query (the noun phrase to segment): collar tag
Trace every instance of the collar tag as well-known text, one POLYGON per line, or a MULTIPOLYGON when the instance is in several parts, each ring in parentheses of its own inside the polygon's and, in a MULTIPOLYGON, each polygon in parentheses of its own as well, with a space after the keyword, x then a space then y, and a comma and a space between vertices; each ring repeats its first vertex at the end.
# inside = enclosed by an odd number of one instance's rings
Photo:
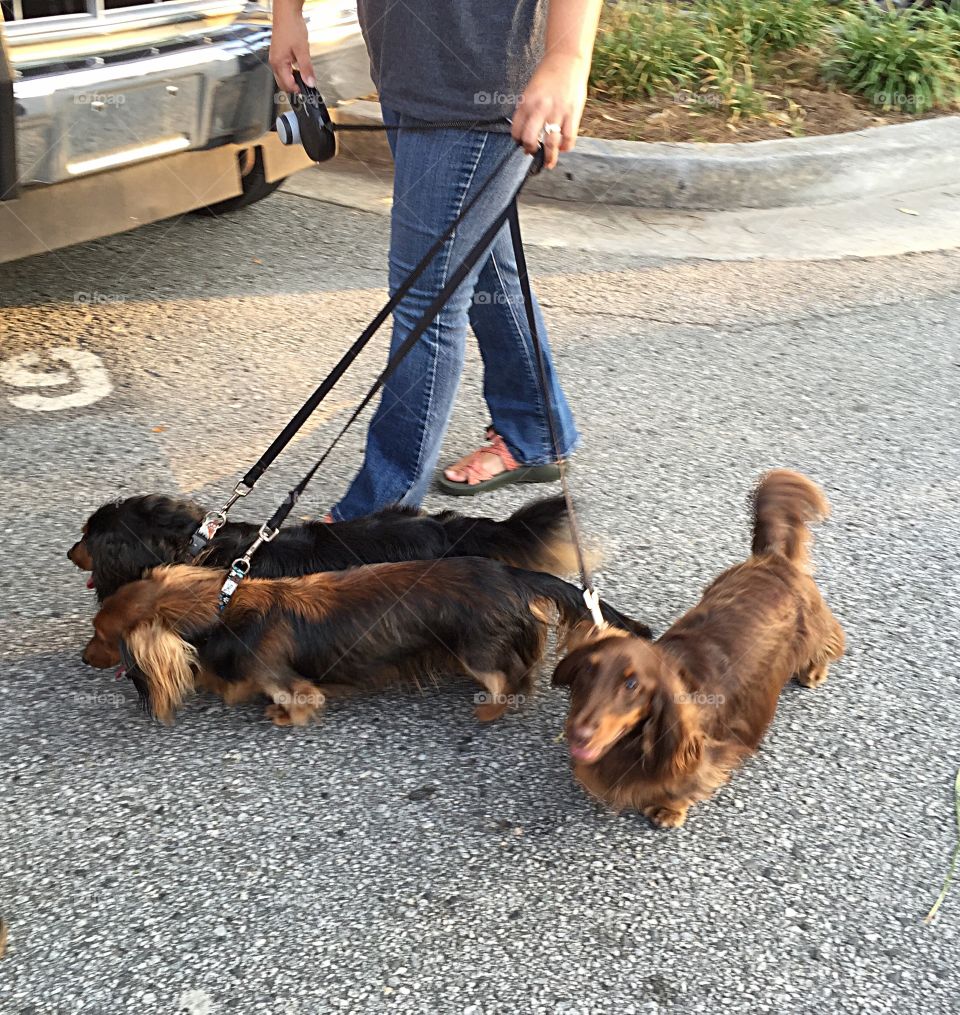
POLYGON ((250 568, 250 561, 248 557, 242 557, 234 561, 222 586, 218 598, 217 612, 222 613, 229 604, 240 583, 246 576, 250 568))

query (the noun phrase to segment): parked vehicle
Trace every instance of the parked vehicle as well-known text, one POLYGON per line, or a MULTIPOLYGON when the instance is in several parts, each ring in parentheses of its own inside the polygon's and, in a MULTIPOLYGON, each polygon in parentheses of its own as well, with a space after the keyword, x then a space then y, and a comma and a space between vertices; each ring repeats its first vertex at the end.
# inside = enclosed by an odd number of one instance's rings
MULTIPOLYGON (((277 111, 287 100, 277 89, 267 62, 270 33, 269 6, 237 0, 0 0, 4 23, 0 31, 0 263, 114 233, 188 211, 228 212, 259 200, 274 191, 287 176, 311 164, 299 146, 284 147, 270 131, 277 111)), ((319 87, 330 104, 371 92, 368 60, 357 23, 356 5, 338 0, 307 0, 304 10, 319 87)))

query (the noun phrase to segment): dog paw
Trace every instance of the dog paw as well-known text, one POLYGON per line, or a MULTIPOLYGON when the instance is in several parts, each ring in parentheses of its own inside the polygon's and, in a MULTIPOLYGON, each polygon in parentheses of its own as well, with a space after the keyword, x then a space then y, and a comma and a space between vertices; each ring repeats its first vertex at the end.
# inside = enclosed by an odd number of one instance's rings
POLYGON ((271 720, 276 726, 288 726, 292 725, 292 719, 290 714, 284 706, 276 704, 270 704, 265 710, 265 716, 271 720))
POLYGON ((802 686, 808 688, 815 688, 821 686, 827 679, 829 669, 827 664, 812 666, 805 671, 797 674, 797 682, 802 686))
POLYGON ((665 807, 651 807, 644 810, 644 815, 658 828, 679 828, 685 823, 687 815, 687 808, 681 810, 665 807))
POLYGON ((474 710, 475 717, 481 722, 488 722, 493 721, 501 717, 505 712, 508 704, 504 703, 491 702, 477 705, 474 710))

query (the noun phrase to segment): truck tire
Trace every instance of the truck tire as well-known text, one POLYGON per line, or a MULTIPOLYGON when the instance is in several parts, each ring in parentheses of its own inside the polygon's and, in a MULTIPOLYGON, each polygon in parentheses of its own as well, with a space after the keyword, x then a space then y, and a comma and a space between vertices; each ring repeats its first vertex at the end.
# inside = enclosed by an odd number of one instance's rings
MULTIPOLYGON (((268 183, 265 178, 262 147, 255 149, 253 164, 247 173, 243 175, 241 180, 243 189, 241 194, 196 210, 196 214, 215 216, 239 210, 255 203, 269 196, 283 183, 284 178, 268 183)), ((245 153, 241 153, 239 157, 243 168, 245 153)))

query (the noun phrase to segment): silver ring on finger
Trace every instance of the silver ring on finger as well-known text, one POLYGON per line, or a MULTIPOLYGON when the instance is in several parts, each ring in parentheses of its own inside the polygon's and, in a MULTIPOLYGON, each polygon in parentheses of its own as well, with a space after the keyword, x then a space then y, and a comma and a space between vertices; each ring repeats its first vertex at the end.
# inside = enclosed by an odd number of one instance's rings
POLYGON ((557 135, 561 133, 561 125, 557 123, 545 123, 543 128, 544 136, 557 135))

